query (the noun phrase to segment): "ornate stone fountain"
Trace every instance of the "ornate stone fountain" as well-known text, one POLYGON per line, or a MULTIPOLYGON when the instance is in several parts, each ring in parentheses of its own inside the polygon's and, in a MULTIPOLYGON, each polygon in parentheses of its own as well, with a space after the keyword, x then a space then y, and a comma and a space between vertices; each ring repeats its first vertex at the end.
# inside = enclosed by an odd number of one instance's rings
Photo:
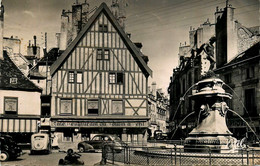
POLYGON ((231 99, 232 96, 228 93, 227 94, 222 87, 224 83, 221 79, 217 78, 214 76, 209 76, 211 77, 205 78, 197 83, 197 90, 189 97, 195 101, 195 114, 197 118, 196 122, 196 126, 189 134, 185 141, 184 145, 185 151, 194 152, 199 152, 208 151, 209 148, 215 152, 224 153, 231 153, 236 151, 236 144, 237 140, 233 137, 226 124, 226 114, 228 107, 225 101, 227 99, 231 99))

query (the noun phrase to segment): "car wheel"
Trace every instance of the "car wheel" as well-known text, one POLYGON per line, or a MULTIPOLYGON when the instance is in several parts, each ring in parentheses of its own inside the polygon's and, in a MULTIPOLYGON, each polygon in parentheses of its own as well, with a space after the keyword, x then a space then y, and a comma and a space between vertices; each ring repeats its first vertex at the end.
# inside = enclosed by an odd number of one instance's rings
POLYGON ((81 145, 78 149, 80 153, 81 151, 81 153, 85 151, 85 148, 82 146, 81 145))
POLYGON ((0 155, 0 161, 7 161, 9 158, 9 154, 7 152, 3 152, 3 150, 0 155))

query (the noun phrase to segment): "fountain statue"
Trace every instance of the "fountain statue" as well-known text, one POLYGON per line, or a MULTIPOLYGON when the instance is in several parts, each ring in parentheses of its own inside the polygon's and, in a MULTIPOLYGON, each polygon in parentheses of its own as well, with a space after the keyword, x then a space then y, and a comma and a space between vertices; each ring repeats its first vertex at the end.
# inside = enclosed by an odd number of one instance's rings
POLYGON ((202 152, 208 150, 210 147, 214 152, 224 153, 228 153, 235 152, 237 149, 236 145, 237 139, 233 137, 227 126, 226 121, 226 114, 229 109, 225 101, 232 98, 230 94, 225 92, 225 91, 222 87, 224 83, 221 79, 218 78, 213 74, 208 75, 203 79, 197 83, 197 90, 189 97, 195 101, 195 114, 197 118, 196 123, 196 127, 189 133, 187 138, 185 139, 184 148, 188 150, 185 151, 191 151, 202 152))

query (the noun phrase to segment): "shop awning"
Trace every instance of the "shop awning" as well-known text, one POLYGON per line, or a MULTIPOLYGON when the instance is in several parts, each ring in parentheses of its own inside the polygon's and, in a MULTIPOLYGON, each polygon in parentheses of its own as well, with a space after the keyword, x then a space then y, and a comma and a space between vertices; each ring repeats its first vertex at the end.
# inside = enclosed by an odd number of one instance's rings
POLYGON ((25 133, 32 132, 37 132, 37 119, 13 119, 3 118, 5 119, 0 119, 0 132, 22 132, 20 133, 27 132, 25 133))

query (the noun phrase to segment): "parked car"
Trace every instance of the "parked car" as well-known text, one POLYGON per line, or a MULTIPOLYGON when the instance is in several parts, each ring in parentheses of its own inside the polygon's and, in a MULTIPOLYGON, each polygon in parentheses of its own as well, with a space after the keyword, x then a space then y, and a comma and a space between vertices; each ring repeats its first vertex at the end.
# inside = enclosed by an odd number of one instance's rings
POLYGON ((168 136, 167 134, 162 132, 162 130, 155 130, 154 133, 154 139, 157 140, 165 140, 169 137, 168 136))
POLYGON ((39 152, 50 153, 51 149, 50 139, 49 134, 45 133, 36 133, 31 136, 31 154, 33 154, 37 152, 39 152))
POLYGON ((0 152, 1 150, 0 155, 0 161, 3 162, 1 161, 6 161, 11 159, 15 159, 21 155, 22 154, 22 150, 21 149, 13 139, 11 136, 7 135, 1 135, 0 138, 0 147, 1 145, 0 152))
POLYGON ((101 150, 103 145, 106 144, 109 152, 110 151, 115 150, 117 152, 121 152, 123 149, 124 144, 123 141, 120 140, 120 138, 114 135, 104 134, 97 134, 99 135, 95 135, 90 141, 83 141, 79 143, 78 144, 78 148, 79 152, 93 151, 100 150, 101 150))

